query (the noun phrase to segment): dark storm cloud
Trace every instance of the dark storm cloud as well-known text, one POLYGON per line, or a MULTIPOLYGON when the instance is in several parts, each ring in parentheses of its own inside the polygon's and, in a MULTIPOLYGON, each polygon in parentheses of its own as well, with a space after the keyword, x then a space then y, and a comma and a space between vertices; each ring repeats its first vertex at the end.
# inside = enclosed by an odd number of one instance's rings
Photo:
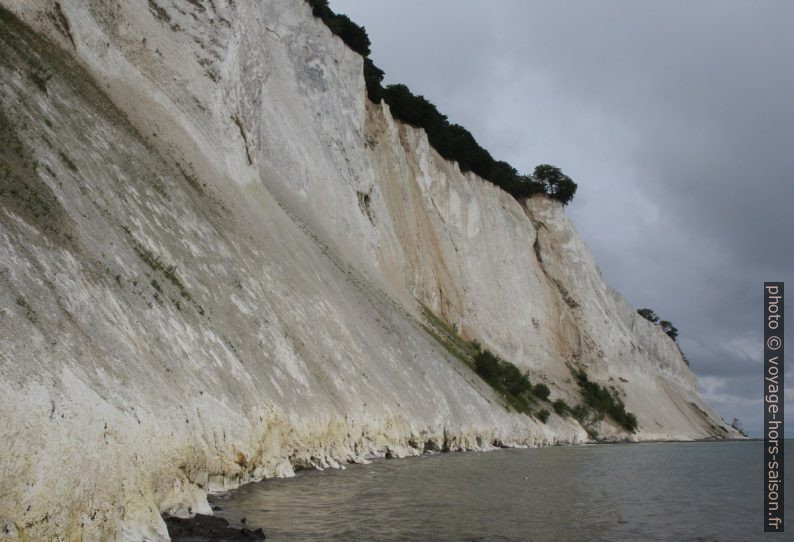
MULTIPOLYGON (((794 34, 789 30, 794 11, 792 2, 699 1, 509 1, 405 0, 398 2, 363 0, 332 0, 332 7, 366 27, 373 42, 373 59, 387 73, 387 82, 403 82, 435 103, 452 121, 465 125, 497 159, 504 159, 526 173, 541 162, 555 163, 579 182, 579 192, 568 212, 592 249, 608 281, 637 306, 650 306, 680 327, 682 345, 700 379, 706 396, 727 420, 736 415, 757 435, 761 425, 761 285, 764 280, 789 280, 794 269, 793 217, 790 208, 794 200, 794 34)), ((794 379, 787 379, 788 406, 792 406, 794 379)))

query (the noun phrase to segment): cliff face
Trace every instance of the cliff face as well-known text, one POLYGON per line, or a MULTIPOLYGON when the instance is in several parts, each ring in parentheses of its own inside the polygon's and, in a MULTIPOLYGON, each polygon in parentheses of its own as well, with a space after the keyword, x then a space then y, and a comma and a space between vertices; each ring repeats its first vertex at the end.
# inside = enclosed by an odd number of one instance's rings
POLYGON ((598 433, 611 438, 682 439, 735 436, 698 395, 696 380, 673 342, 606 286, 590 253, 577 236, 559 204, 540 198, 520 203, 492 185, 440 158, 421 131, 395 122, 386 107, 366 102, 360 59, 313 17, 304 0, 155 0, 115 3, 0 0, 0 98, 0 441, 6 444, 0 460, 0 529, 20 538, 156 539, 168 537, 159 514, 207 513, 206 492, 269 476, 291 474, 295 466, 331 466, 372 456, 417 454, 427 449, 465 449, 587 441, 587 432, 574 420, 553 415, 547 424, 509 410, 489 387, 422 328, 429 323, 423 305, 468 340, 477 340, 548 384, 553 396, 580 402, 568 365, 585 367, 592 380, 617 387, 640 424, 635 436, 602 422, 598 433))

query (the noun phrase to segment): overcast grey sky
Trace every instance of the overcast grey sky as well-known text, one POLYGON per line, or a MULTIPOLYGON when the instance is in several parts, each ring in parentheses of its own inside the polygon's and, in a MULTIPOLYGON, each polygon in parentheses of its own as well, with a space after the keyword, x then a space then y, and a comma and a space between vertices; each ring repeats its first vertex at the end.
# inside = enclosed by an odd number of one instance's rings
MULTIPOLYGON (((793 213, 794 129, 794 2, 768 0, 750 1, 524 0, 331 0, 332 9, 365 26, 373 43, 373 61, 386 72, 386 83, 402 82, 437 105, 441 112, 469 129, 489 152, 527 173, 538 163, 555 163, 579 183, 578 195, 569 207, 570 216, 595 255, 608 282, 637 307, 650 307, 680 328, 680 343, 699 377, 705 396, 729 422, 736 415, 755 437, 762 429, 762 282, 791 279, 794 269, 793 213)), ((789 416, 794 416, 794 379, 788 370, 786 398, 789 416)))

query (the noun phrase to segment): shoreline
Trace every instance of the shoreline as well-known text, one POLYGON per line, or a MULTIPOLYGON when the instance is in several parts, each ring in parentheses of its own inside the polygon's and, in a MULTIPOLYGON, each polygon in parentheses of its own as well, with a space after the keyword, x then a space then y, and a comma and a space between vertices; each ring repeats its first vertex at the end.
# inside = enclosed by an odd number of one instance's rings
MULTIPOLYGON (((243 527, 233 527, 225 518, 215 515, 197 514, 190 518, 163 517, 173 542, 208 542, 214 540, 226 540, 230 542, 256 540, 266 540, 266 534, 263 528, 250 529, 243 527)), ((392 461, 427 456, 470 453, 475 452, 486 453, 511 450, 524 450, 549 448, 628 444, 687 444, 704 443, 763 442, 763 438, 712 438, 685 440, 649 440, 637 441, 625 440, 597 441, 581 443, 557 443, 545 446, 494 446, 489 449, 473 450, 429 450, 420 454, 401 457, 377 456, 363 458, 367 463, 351 461, 328 469, 338 470, 347 470, 347 465, 356 466, 378 461, 392 461)), ((290 477, 274 477, 245 483, 233 489, 209 493, 209 496, 231 494, 250 484, 264 482, 268 480, 294 478, 294 475, 290 477)), ((319 468, 296 468, 293 472, 322 471, 327 469, 319 468)), ((220 506, 214 505, 212 509, 213 513, 224 511, 220 506)), ((245 523, 244 517, 241 523, 245 523)))

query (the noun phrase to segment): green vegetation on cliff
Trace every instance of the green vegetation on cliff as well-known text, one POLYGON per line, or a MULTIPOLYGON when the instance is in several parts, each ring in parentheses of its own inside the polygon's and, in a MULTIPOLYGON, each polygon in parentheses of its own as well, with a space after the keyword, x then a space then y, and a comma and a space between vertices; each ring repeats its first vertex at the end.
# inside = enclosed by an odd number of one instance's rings
MULTIPOLYGON (((517 410, 528 414, 532 413, 532 406, 539 401, 548 401, 550 390, 545 384, 541 383, 533 386, 526 373, 522 373, 519 368, 509 362, 504 360, 487 350, 483 350, 477 353, 474 358, 474 366, 475 372, 497 391, 517 410)), ((536 413, 545 424, 549 415, 548 410, 542 409, 536 413)))
MULTIPOLYGON (((622 427, 626 430, 633 433, 637 427, 637 420, 635 414, 625 411, 625 406, 615 390, 607 388, 589 380, 587 374, 581 370, 574 370, 573 374, 579 386, 581 395, 585 405, 594 411, 597 417, 609 416, 622 427)), ((581 420, 587 413, 580 405, 574 409, 574 416, 581 420)))
POLYGON ((545 423, 550 413, 546 409, 534 410, 539 401, 547 402, 550 392, 549 387, 542 383, 533 386, 526 374, 522 372, 514 365, 487 350, 483 350, 479 343, 463 339, 456 330, 423 305, 422 327, 453 356, 473 370, 501 396, 505 403, 518 412, 536 416, 545 423))

